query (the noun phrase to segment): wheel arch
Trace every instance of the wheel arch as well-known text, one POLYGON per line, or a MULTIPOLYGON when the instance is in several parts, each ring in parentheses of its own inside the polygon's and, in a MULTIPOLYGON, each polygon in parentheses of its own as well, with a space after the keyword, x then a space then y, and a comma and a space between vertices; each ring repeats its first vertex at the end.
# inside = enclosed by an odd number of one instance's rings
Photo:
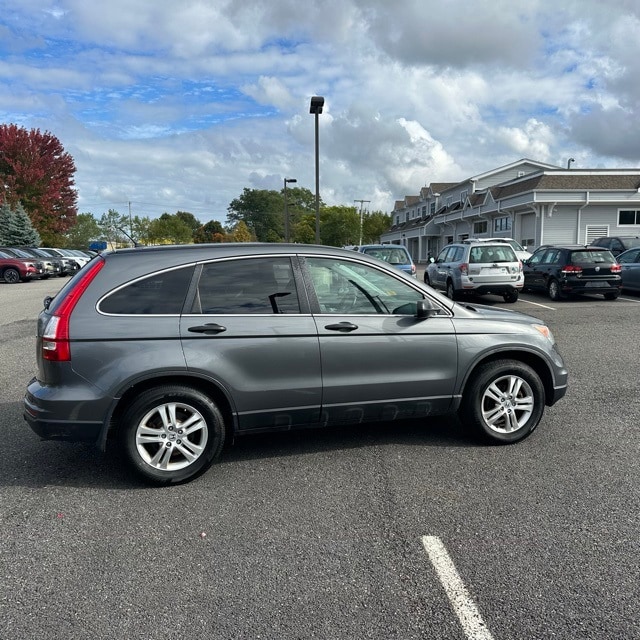
POLYGON ((141 393, 159 386, 184 386, 199 391, 211 399, 218 407, 224 417, 228 439, 232 441, 236 428, 236 415, 230 399, 222 387, 214 381, 193 375, 183 374, 172 374, 148 378, 138 381, 127 388, 117 400, 103 429, 98 443, 100 448, 104 450, 110 441, 116 436, 120 419, 133 399, 141 393))
POLYGON ((544 389, 545 395, 545 405, 550 406, 549 399, 554 397, 554 378, 552 370, 543 357, 534 352, 516 349, 507 349, 486 354, 478 359, 469 369, 465 377, 462 381, 459 398, 462 398, 470 382, 480 367, 488 363, 501 360, 514 360, 528 365, 534 370, 540 379, 544 389))

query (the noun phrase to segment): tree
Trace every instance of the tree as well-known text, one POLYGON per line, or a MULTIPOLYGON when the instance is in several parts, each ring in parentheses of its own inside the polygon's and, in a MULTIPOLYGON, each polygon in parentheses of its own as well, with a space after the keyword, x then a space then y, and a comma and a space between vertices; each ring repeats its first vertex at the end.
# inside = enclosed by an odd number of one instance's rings
POLYGON ((354 207, 344 206, 333 206, 323 208, 320 213, 321 237, 322 244, 339 247, 349 244, 356 244, 358 240, 360 223, 358 213, 354 207))
POLYGON ((0 125, 0 198, 15 208, 20 202, 45 244, 55 246, 62 235, 74 224, 77 213, 77 193, 74 188, 75 164, 70 154, 66 152, 58 139, 49 132, 42 133, 39 129, 28 130, 13 124, 0 125))
POLYGON ((23 207, 19 203, 13 210, 7 202, 0 206, 0 245, 15 246, 37 246, 41 243, 41 238, 33 226, 28 216, 23 207))
POLYGON ((102 215, 98 223, 103 235, 110 244, 112 249, 116 247, 116 245, 130 242, 125 234, 122 230, 128 223, 128 217, 123 216, 117 211, 113 209, 109 209, 106 213, 102 215))
POLYGON ((280 242, 284 236, 284 202, 282 196, 279 192, 271 190, 258 190, 245 188, 242 195, 231 202, 228 208, 227 221, 229 226, 233 228, 238 222, 243 221, 254 233, 259 242, 280 242))
POLYGON ((379 243, 381 235, 387 231, 391 225, 392 216, 381 211, 374 211, 373 213, 365 212, 363 216, 363 221, 362 240, 363 244, 374 243, 379 243))
POLYGON ((177 218, 181 220, 191 229, 192 237, 202 225, 202 224, 192 213, 180 211, 177 211, 175 215, 177 218))
POLYGON ((199 243, 220 242, 220 239, 216 240, 215 237, 224 236, 224 229, 221 223, 216 220, 212 220, 199 227, 193 234, 193 239, 194 243, 199 243))
POLYGON ((255 240, 255 238, 247 226, 243 221, 239 221, 229 236, 229 241, 236 242, 250 242, 255 240))
POLYGON ((190 227, 184 221, 174 214, 163 213, 159 218, 151 221, 149 229, 149 236, 152 243, 159 244, 189 244, 192 240, 192 232, 190 227))
POLYGON ((64 246, 80 249, 87 249, 91 241, 105 239, 107 239, 98 223, 92 213, 82 213, 77 215, 74 225, 69 229, 65 235, 65 241, 64 246))

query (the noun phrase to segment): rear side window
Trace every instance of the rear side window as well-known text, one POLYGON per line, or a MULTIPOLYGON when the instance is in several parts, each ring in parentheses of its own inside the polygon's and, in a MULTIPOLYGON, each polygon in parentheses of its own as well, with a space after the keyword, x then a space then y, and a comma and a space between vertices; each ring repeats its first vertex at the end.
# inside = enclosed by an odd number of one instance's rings
POLYGON ((407 264, 411 262, 410 258, 405 250, 400 248, 386 247, 380 248, 369 248, 364 250, 363 252, 368 255, 374 257, 391 264, 407 264))
POLYGON ((99 311, 106 314, 123 315, 179 315, 182 311, 186 295, 193 275, 194 267, 190 266, 168 271, 159 272, 131 283, 118 289, 101 300, 98 306, 99 311))
POLYGON ((210 263, 203 266, 191 312, 195 314, 300 314, 300 305, 290 257, 275 257, 273 258, 247 258, 210 263))

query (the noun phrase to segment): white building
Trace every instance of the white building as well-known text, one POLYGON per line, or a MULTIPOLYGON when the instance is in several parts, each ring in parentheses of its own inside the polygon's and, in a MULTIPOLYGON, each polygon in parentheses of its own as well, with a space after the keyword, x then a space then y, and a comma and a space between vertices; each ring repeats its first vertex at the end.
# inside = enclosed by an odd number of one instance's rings
POLYGON ((408 196, 395 203, 391 228, 381 237, 381 241, 405 245, 416 262, 426 262, 429 254, 435 257, 441 248, 450 242, 463 240, 468 237, 512 237, 532 251, 541 244, 569 243, 587 244, 596 237, 610 235, 640 235, 640 169, 567 169, 526 159, 513 163, 464 180, 458 183, 435 183, 422 188, 419 196, 408 196))

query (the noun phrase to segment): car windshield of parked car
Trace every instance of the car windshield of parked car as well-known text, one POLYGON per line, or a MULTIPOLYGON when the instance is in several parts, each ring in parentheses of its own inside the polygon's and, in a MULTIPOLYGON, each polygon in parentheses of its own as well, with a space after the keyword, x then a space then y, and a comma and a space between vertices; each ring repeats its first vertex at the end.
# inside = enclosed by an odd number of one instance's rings
POLYGON ((391 264, 406 264, 410 262, 410 260, 407 254, 404 250, 391 247, 388 248, 384 247, 379 248, 367 248, 363 249, 363 253, 384 261, 391 264))
POLYGON ((415 315, 417 308, 417 301, 425 298, 420 292, 391 275, 367 265, 329 258, 308 258, 307 262, 321 312, 331 314, 390 314, 415 315))

